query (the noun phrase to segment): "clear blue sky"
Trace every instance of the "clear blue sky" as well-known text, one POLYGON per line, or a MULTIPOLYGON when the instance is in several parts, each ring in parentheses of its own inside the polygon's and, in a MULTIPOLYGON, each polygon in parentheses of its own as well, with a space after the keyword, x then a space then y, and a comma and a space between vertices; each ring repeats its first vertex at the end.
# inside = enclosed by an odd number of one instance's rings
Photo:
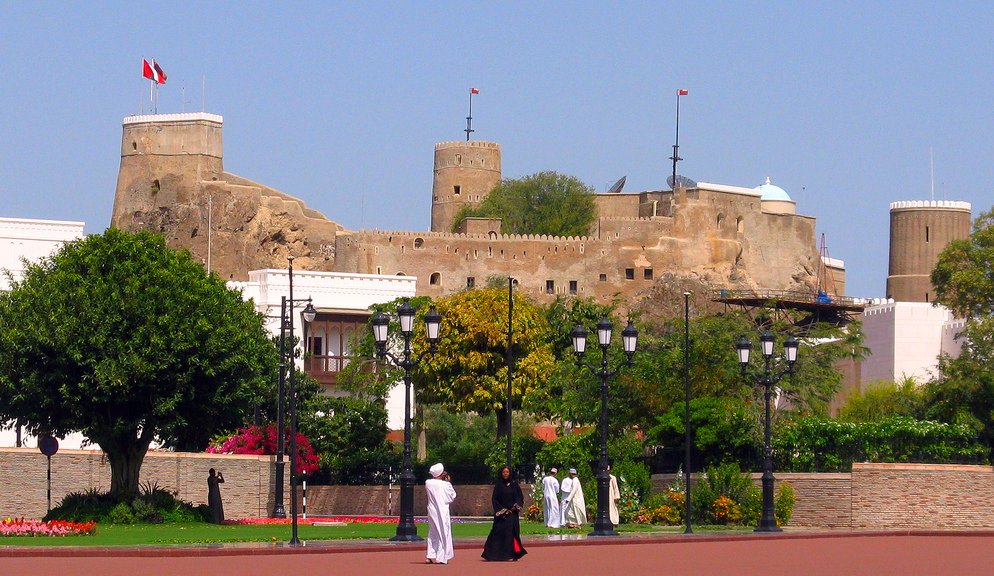
POLYGON ((548 169, 574 175, 601 191, 627 174, 626 192, 665 188, 674 133, 675 91, 686 87, 691 93, 681 100, 681 173, 696 180, 753 187, 769 176, 796 200, 799 213, 817 217, 818 235, 826 234, 829 255, 847 262, 849 295, 883 297, 887 268, 888 209, 890 201, 932 199, 930 149, 934 158, 934 198, 971 201, 976 215, 994 205, 994 6, 988 2, 621 2, 327 2, 318 3, 200 2, 0 2, 0 216, 86 221, 86 232, 102 232, 109 223, 118 168, 122 118, 148 106, 148 83, 140 78, 141 56, 156 58, 169 78, 159 95, 159 113, 207 110, 224 116, 225 169, 292 194, 347 228, 428 229, 434 143, 464 138, 468 88, 482 91, 474 100, 474 138, 502 144, 504 176, 513 178, 548 169))

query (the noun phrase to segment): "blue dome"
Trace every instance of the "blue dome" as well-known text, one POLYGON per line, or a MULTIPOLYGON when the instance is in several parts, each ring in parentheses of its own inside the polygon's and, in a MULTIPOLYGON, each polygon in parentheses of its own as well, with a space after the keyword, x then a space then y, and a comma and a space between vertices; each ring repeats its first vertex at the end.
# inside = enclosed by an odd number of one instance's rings
POLYGON ((761 193, 761 201, 792 201, 786 191, 779 187, 771 183, 770 177, 766 177, 766 180, 764 184, 755 188, 757 190, 761 193))

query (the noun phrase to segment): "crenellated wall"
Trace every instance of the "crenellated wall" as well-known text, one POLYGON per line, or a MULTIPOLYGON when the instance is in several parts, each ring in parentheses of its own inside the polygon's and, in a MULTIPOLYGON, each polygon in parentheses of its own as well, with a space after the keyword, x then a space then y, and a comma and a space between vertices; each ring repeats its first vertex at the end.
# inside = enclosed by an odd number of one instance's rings
POLYGON ((815 218, 766 211, 756 189, 704 183, 695 188, 595 195, 599 216, 585 238, 501 235, 499 221, 482 219, 464 223, 465 234, 451 233, 452 221, 462 206, 478 204, 501 179, 501 148, 496 142, 441 142, 435 146, 431 231, 347 231, 292 196, 222 170, 221 116, 202 114, 128 117, 124 123, 121 169, 112 223, 124 229, 150 229, 164 232, 170 245, 186 248, 225 279, 245 280, 250 270, 285 267, 286 255, 292 253, 300 270, 417 276, 417 294, 439 296, 486 283, 491 276, 516 276, 525 292, 541 301, 572 294, 621 303, 622 309, 651 294, 657 279, 663 276, 734 288, 814 291, 820 259, 815 242, 815 218))

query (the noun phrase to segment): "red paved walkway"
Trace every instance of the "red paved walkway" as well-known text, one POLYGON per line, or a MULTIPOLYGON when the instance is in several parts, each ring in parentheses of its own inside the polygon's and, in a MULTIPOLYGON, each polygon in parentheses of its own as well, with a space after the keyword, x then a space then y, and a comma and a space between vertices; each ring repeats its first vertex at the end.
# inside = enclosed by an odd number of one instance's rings
POLYGON ((0 569, 4 574, 73 576, 90 574, 113 575, 270 575, 408 575, 469 574, 473 576, 538 574, 575 576, 623 574, 649 574, 745 576, 752 575, 916 575, 929 576, 994 574, 994 533, 942 532, 899 533, 793 534, 774 536, 684 536, 649 539, 600 539, 577 542, 526 542, 530 553, 519 562, 487 563, 479 559, 479 542, 457 543, 456 556, 448 566, 425 565, 423 549, 409 545, 318 545, 301 549, 275 549, 264 546, 250 547, 121 550, 107 551, 103 557, 72 556, 96 551, 0 549, 0 569), (30 556, 9 557, 23 553, 30 556))

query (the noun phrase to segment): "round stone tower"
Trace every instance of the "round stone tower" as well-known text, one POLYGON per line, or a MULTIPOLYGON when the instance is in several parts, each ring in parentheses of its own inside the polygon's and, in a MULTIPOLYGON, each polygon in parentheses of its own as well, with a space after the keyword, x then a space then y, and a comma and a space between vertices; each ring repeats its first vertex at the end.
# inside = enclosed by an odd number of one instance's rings
POLYGON ((501 154, 500 145, 494 142, 476 141, 439 142, 435 147, 434 164, 433 193, 431 213, 431 232, 450 232, 456 215, 464 205, 477 206, 501 180, 501 154))
POLYGON ((969 238, 971 229, 971 206, 969 202, 955 201, 899 201, 890 204, 890 238, 889 271, 886 288, 887 297, 899 302, 934 302, 935 292, 930 277, 939 255, 950 241, 969 238))
POLYGON ((159 208, 191 203, 190 195, 199 191, 204 183, 222 179, 222 116, 205 113, 185 113, 181 114, 144 115, 126 117, 123 122, 121 162, 112 216, 111 225, 123 229, 131 229, 131 220, 138 214, 146 214, 159 208))

